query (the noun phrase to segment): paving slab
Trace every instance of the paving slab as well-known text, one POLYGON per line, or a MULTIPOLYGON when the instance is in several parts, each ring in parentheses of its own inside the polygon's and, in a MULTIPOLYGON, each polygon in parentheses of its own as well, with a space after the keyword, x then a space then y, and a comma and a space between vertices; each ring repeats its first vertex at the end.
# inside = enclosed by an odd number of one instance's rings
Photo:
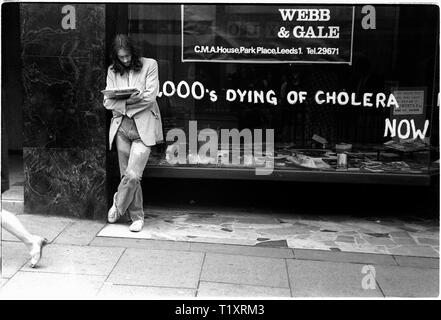
POLYGON ((115 284, 154 286, 196 289, 200 274, 204 255, 203 253, 139 249, 130 249, 126 250, 113 271, 110 275, 108 281, 115 284))
POLYGON ((421 246, 405 245, 401 245, 396 247, 390 248, 388 248, 389 253, 395 255, 413 256, 422 257, 431 257, 435 258, 439 257, 439 253, 432 248, 431 246, 421 246))
POLYGON ((364 241, 365 239, 369 244, 374 245, 395 245, 395 244, 390 238, 376 237, 364 237, 364 241))
MULTIPOLYGON (((22 214, 18 216, 18 217, 21 222, 30 233, 38 235, 46 238, 50 241, 53 241, 73 220, 68 218, 51 216, 47 216, 31 214, 22 214)), ((2 232, 2 240, 13 241, 20 241, 8 232, 2 232)))
MULTIPOLYGON (((348 252, 377 254, 390 255, 390 253, 385 245, 374 245, 362 243, 356 244, 354 244, 339 242, 336 248, 337 249, 342 252, 348 252)), ((306 247, 302 248, 308 249, 310 249, 306 247)))
POLYGON ((92 246, 108 246, 115 247, 134 248, 138 248, 160 250, 165 250, 190 251, 190 242, 175 241, 161 240, 137 239, 120 238, 108 237, 97 237, 89 244, 92 246))
POLYGON ((73 222, 65 229, 59 235, 55 240, 55 243, 60 244, 83 245, 88 245, 96 236, 100 230, 104 227, 106 223, 88 220, 79 220, 73 222))
POLYGON ((3 209, 15 214, 22 214, 24 211, 24 202, 21 198, 21 200, 7 199, 2 199, 1 203, 2 209, 3 209))
POLYGON ((237 223, 246 224, 259 224, 276 225, 278 224, 277 219, 276 221, 274 217, 267 215, 258 215, 256 216, 243 214, 239 213, 234 218, 234 219, 237 223))
POLYGON ((354 263, 369 264, 392 265, 397 265, 396 261, 394 260, 393 256, 389 255, 379 254, 359 253, 351 252, 338 252, 323 250, 296 249, 295 249, 294 250, 295 259, 304 260, 317 260, 324 261, 345 262, 354 263))
POLYGON ((14 187, 13 183, 11 183, 10 188, 2 193, 1 196, 2 203, 4 201, 23 201, 24 199, 24 188, 23 186, 15 185, 14 187))
POLYGON ((257 242, 257 240, 245 239, 224 238, 216 237, 201 237, 197 236, 199 237, 194 237, 188 238, 188 241, 202 243, 223 244, 235 245, 248 246, 254 246, 257 242))
POLYGON ((392 238, 393 242, 398 245, 417 245, 416 241, 412 238, 401 237, 399 238, 392 238))
POLYGON ((417 238, 418 242, 423 245, 428 245, 439 246, 439 239, 423 238, 417 238))
MULTIPOLYGON (((327 241, 316 241, 308 237, 304 238, 303 236, 294 236, 296 237, 291 237, 287 240, 289 248, 308 249, 324 250, 328 250, 331 248, 325 243, 330 243, 327 241)), ((340 250, 340 247, 336 249, 340 250)), ((352 243, 350 246, 353 247, 352 243)))
POLYGON ((310 227, 308 226, 301 225, 297 226, 295 225, 291 225, 293 226, 288 226, 284 227, 280 226, 277 226, 277 228, 272 228, 258 229, 257 231, 259 234, 271 236, 289 236, 299 234, 309 234, 310 232, 310 227))
POLYGON ((396 260, 398 265, 404 267, 409 267, 426 268, 439 269, 439 258, 416 257, 401 256, 395 256, 395 260, 396 260))
POLYGON ((117 285, 110 283, 105 283, 99 292, 96 298, 103 299, 141 299, 162 298, 173 299, 186 298, 190 298, 195 297, 196 293, 196 289, 180 288, 150 287, 144 286, 139 286, 117 285))
POLYGON ((31 268, 26 266, 21 270, 32 272, 79 274, 92 275, 109 275, 112 270, 121 256, 125 249, 121 248, 98 247, 61 245, 53 244, 46 247, 42 258, 39 264, 36 268, 31 268))
POLYGON ((394 239, 397 238, 411 238, 410 234, 408 232, 404 231, 393 231, 388 234, 394 239))
POLYGON ((336 239, 335 240, 336 242, 340 242, 355 243, 355 240, 354 236, 342 235, 338 235, 336 239))
POLYGON ((2 287, 0 294, 0 299, 57 299, 91 299, 95 297, 106 278, 105 276, 80 275, 66 274, 42 273, 26 272, 20 271, 2 287))
POLYGON ((143 229, 139 232, 134 233, 129 230, 129 224, 117 223, 115 224, 108 224, 98 233, 98 237, 115 237, 119 238, 140 239, 158 239, 155 237, 156 233, 161 233, 162 239, 160 240, 175 240, 172 236, 170 239, 166 238, 165 230, 158 230, 154 228, 149 224, 145 224, 143 229))
POLYGON ((208 252, 217 253, 230 254, 234 254, 248 256, 255 256, 277 258, 294 258, 294 255, 291 249, 277 248, 252 247, 250 246, 228 245, 219 244, 198 243, 190 243, 190 251, 208 252))
POLYGON ((16 242, 2 241, 1 245, 2 253, 1 251, 2 257, 2 268, 1 272, 2 272, 1 276, 4 278, 9 278, 11 277, 30 260, 30 256, 27 247, 21 242, 16 242))
POLYGON ((184 220, 185 224, 205 225, 214 226, 220 225, 224 223, 232 222, 233 220, 230 218, 224 217, 220 217, 216 215, 214 216, 203 216, 196 214, 191 214, 184 220))
POLYGON ((376 279, 383 292, 386 297, 438 297, 439 293, 439 270, 437 269, 404 267, 382 266, 376 266, 376 279))
POLYGON ((280 259, 261 257, 255 257, 235 255, 231 255, 212 253, 206 253, 204 264, 201 276, 201 280, 205 281, 238 284, 275 287, 282 288, 289 288, 287 273, 284 259, 280 259))
POLYGON ((363 277, 366 275, 362 273, 362 265, 347 263, 342 263, 326 261, 287 260, 289 277, 292 295, 294 297, 382 297, 381 292, 377 286, 373 289, 363 289, 362 284, 363 277))
POLYGON ((286 288, 279 288, 259 286, 254 286, 238 284, 231 284, 201 281, 198 290, 197 297, 264 297, 291 297, 290 289, 286 288))
POLYGON ((263 240, 263 241, 256 244, 255 246, 258 247, 266 247, 275 248, 273 247, 280 248, 288 248, 287 240, 263 240))

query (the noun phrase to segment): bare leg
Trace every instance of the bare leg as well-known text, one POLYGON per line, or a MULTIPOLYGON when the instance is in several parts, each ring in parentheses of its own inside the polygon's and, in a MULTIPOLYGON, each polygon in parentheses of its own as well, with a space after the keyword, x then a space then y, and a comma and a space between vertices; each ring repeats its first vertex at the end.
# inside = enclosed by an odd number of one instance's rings
POLYGON ((8 211, 3 209, 0 213, 1 226, 24 243, 27 246, 31 256, 31 267, 35 267, 41 258, 42 252, 42 248, 48 243, 47 239, 31 234, 27 230, 16 216, 12 213, 8 211))
POLYGON ((1 226, 9 232, 20 240, 27 246, 31 248, 34 241, 35 241, 35 237, 27 231, 27 230, 15 215, 7 210, 3 209, 0 216, 1 218, 1 226))

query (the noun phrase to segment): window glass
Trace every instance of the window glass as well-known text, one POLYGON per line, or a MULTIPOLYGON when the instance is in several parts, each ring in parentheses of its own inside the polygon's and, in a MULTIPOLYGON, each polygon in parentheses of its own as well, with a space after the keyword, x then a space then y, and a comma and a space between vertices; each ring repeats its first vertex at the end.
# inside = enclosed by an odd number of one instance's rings
MULTIPOLYGON (((274 160, 274 170, 298 170, 302 169, 397 173, 425 173, 438 157, 438 110, 436 106, 438 87, 438 30, 439 12, 432 6, 375 6, 375 29, 364 29, 361 22, 364 17, 361 6, 355 6, 352 52, 352 64, 304 63, 182 62, 182 7, 178 5, 129 4, 128 14, 129 34, 139 45, 142 55, 158 60, 162 96, 158 100, 161 111, 165 138, 170 129, 182 129, 187 136, 186 162, 172 164, 168 161, 166 147, 172 145, 174 141, 167 141, 165 146, 155 149, 149 165, 178 166, 252 167, 262 165, 262 156, 247 157, 245 150, 253 149, 257 140, 242 140, 227 147, 221 144, 221 129, 253 130, 263 129, 262 150, 269 150, 265 136, 266 129, 274 129, 274 151, 265 155, 274 160), (188 145, 189 133, 193 129, 197 132, 208 128, 217 133, 219 150, 214 163, 200 158, 192 162, 187 157, 194 157, 188 145), (353 92, 358 102, 362 101, 364 93, 371 93, 374 107, 353 106, 351 100, 345 106, 326 102, 318 104, 314 94, 319 90, 326 92, 346 93, 350 99, 353 92), (240 100, 228 101, 226 92, 230 89, 246 92, 274 92, 268 96, 240 100), (380 93, 384 94, 387 100, 391 93, 403 107, 399 109, 375 106, 375 96, 380 93), (195 99, 191 94, 184 98, 176 94, 168 96, 163 94, 179 87, 185 96, 187 85, 191 89, 195 82, 203 85, 192 88, 204 92, 203 99, 195 99), (287 94, 293 91, 307 91, 308 97, 303 104, 290 104, 287 94), (428 125, 424 139, 409 141, 413 136, 413 128, 423 131, 427 119, 428 125), (232 163, 232 151, 240 148, 239 162, 232 163), (221 156, 231 157, 228 165, 220 163, 221 156), (394 138, 390 129, 394 122, 397 134, 394 138), (195 123, 189 121, 197 121, 197 128, 189 128, 195 123), (215 92, 217 98, 214 102, 211 92, 215 92), (337 161, 342 161, 347 164, 342 166, 337 161), (276 98, 277 106, 271 103, 276 98), (338 153, 345 153, 344 159, 338 153)), ((226 24, 226 31, 222 36, 228 44, 236 42, 234 36, 260 37, 263 42, 274 33, 274 26, 265 21, 266 7, 257 5, 218 5, 200 5, 200 27, 212 32, 216 23, 226 24)), ((205 142, 198 142, 199 149, 205 142)))

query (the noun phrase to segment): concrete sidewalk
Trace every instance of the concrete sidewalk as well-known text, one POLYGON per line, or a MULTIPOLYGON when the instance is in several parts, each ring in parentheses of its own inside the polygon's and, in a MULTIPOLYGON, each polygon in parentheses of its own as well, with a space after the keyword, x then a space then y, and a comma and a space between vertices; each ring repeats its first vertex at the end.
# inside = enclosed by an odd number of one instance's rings
POLYGON ((96 237, 106 223, 48 216, 22 214, 18 217, 31 232, 47 237, 52 243, 46 247, 38 268, 32 269, 28 267, 29 259, 26 247, 5 231, 2 232, 2 256, 1 299, 27 298, 36 299, 56 298, 104 299, 108 298, 125 299, 184 299, 216 297, 280 298, 301 297, 437 297, 439 293, 439 258, 421 257, 284 248, 278 248, 174 241, 96 237))

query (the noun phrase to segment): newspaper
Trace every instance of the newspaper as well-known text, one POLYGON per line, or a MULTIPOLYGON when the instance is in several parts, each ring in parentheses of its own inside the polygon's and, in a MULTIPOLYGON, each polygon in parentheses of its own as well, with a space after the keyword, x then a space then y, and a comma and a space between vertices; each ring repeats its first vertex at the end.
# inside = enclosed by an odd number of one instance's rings
POLYGON ((103 90, 101 92, 107 97, 113 99, 124 99, 128 98, 134 93, 140 92, 138 91, 140 90, 134 87, 127 87, 125 88, 115 88, 103 90))

